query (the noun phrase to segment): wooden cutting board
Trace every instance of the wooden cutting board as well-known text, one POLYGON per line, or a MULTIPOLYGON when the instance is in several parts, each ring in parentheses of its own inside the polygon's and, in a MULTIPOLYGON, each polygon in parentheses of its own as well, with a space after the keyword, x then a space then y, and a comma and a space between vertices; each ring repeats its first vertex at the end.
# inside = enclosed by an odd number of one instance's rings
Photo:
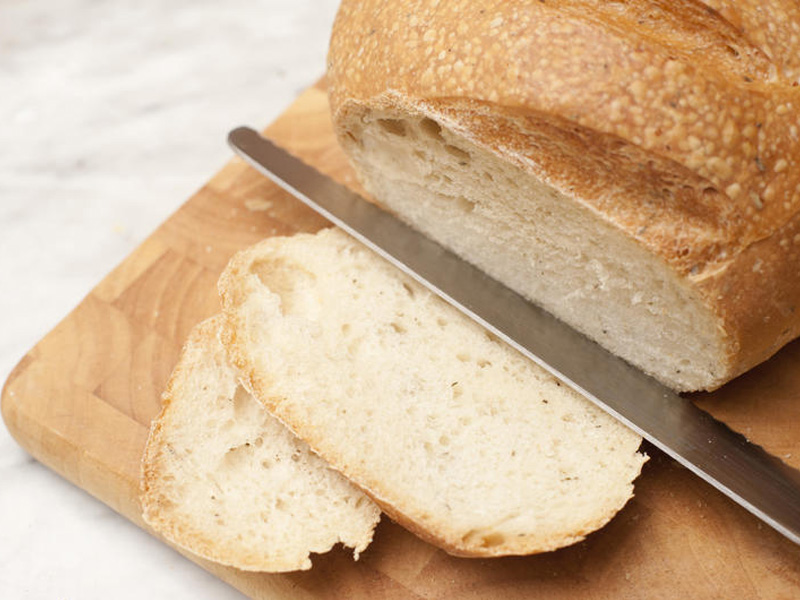
MULTIPOLYGON (((7 380, 2 397, 2 414, 11 433, 33 456, 144 528, 137 499, 139 464, 151 420, 158 411, 160 394, 187 335, 194 324, 218 311, 216 279, 232 253, 267 236, 318 230, 326 222, 234 158, 90 293, 83 302, 25 356, 7 380)), ((573 547, 539 556, 486 560, 454 558, 428 545, 386 519, 377 529, 374 543, 356 564, 340 549, 315 559, 312 571, 292 574, 248 574, 189 557, 253 598, 361 599, 400 598, 452 599, 619 598, 800 598, 800 549, 653 448, 646 448, 651 457, 636 485, 636 496, 608 526, 573 547)), ((697 401, 714 414, 796 467, 800 466, 800 343, 794 343, 766 364, 712 395, 697 396, 697 401)), ((338 148, 331 129, 323 83, 304 93, 266 132, 281 145, 339 181, 356 188, 354 177, 338 148)))

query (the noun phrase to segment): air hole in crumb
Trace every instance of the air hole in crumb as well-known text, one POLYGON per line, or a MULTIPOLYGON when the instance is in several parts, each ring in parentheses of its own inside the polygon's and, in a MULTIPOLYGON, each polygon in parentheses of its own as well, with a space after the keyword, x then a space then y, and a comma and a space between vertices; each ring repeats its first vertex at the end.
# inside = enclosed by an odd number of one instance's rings
POLYGON ((502 533, 496 532, 483 535, 479 530, 471 530, 461 537, 461 541, 466 545, 487 548, 497 547, 505 542, 505 537, 502 533))
POLYGON ((718 194, 718 190, 714 187, 709 187, 703 188, 703 195, 707 197, 713 196, 718 194))
POLYGON ((388 133, 401 137, 406 135, 406 125, 404 121, 395 119, 378 119, 377 122, 382 129, 388 133))
POLYGON ((445 151, 455 158, 460 165, 464 166, 468 164, 471 159, 471 155, 467 152, 455 146, 449 144, 444 147, 445 151))
POLYGON ((265 469, 269 469, 272 467, 272 463, 266 459, 261 461, 261 467, 265 469))
POLYGON ((443 141, 443 138, 441 134, 441 127, 438 123, 433 120, 429 118, 424 118, 420 123, 420 127, 423 132, 427 135, 440 141, 443 141))
POLYGON ((258 261, 251 266, 251 272, 256 275, 264 286, 271 292, 280 298, 280 309, 283 315, 293 314, 297 309, 298 300, 304 297, 303 290, 310 289, 317 276, 295 263, 280 259, 258 261))
POLYGON ((341 326, 341 333, 345 335, 349 334, 351 330, 351 325, 346 323, 341 326))
POLYGON ((448 323, 447 322, 446 320, 440 317, 438 318, 437 319, 437 325, 441 328, 442 328, 446 327, 448 323))
POLYGON ((409 296, 410 298, 414 298, 415 294, 413 288, 409 283, 405 282, 402 285, 405 290, 409 296))
POLYGON ((442 435, 439 439, 439 444, 443 446, 447 446, 450 442, 450 438, 446 435, 442 435))
POLYGON ((427 161, 427 156, 423 151, 419 150, 414 150, 413 155, 418 159, 422 161, 427 161))
POLYGON ((346 135, 347 137, 354 142, 354 143, 359 144, 359 141, 352 132, 348 131, 347 130, 346 135))
POLYGON ((252 406, 253 400, 246 390, 240 385, 235 390, 233 398, 233 411, 237 420, 243 419, 250 411, 253 407, 252 406))
POLYGON ((491 173, 487 172, 484 172, 483 175, 484 178, 489 181, 492 182, 494 181, 494 178, 491 173))
POLYGON ((491 361, 484 359, 479 359, 477 362, 478 367, 483 368, 485 368, 491 365, 491 361))
POLYGON ((469 213, 474 211, 475 207, 475 203, 462 196, 456 197, 456 203, 458 207, 462 212, 469 213))
POLYGON ((467 362, 470 360, 470 356, 467 354, 462 352, 457 354, 456 357, 459 361, 463 362, 467 362))
POLYGON ((398 333, 402 334, 407 332, 406 328, 400 324, 396 322, 392 322, 390 325, 395 332, 398 333))
POLYGON ((262 447, 263 443, 263 437, 259 436, 254 441, 254 445, 257 447, 262 447))
POLYGON ((235 467, 242 464, 247 461, 247 457, 252 455, 253 451, 249 444, 245 444, 237 446, 230 447, 223 457, 223 460, 225 464, 235 467))
POLYGON ((503 544, 505 542, 505 538, 503 534, 499 533, 493 533, 487 535, 483 537, 482 541, 482 545, 487 548, 496 547, 503 544))

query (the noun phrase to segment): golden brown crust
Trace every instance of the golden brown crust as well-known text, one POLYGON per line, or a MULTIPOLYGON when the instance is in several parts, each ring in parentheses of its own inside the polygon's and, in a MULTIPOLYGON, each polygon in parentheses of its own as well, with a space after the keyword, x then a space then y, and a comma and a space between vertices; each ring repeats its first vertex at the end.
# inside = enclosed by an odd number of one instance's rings
POLYGON ((786 79, 800 81, 800 3, 783 0, 704 0, 707 6, 715 10, 735 27, 767 56, 786 79))
POLYGON ((474 142, 518 164, 584 205, 658 256, 699 293, 717 319, 730 356, 720 384, 770 356, 787 341, 800 335, 800 244, 795 241, 800 224, 800 10, 794 2, 665 1, 615 3, 589 0, 478 2, 464 0, 442 3, 420 0, 384 2, 344 0, 334 28, 329 63, 331 104, 337 129, 356 111, 395 107, 440 118, 474 142))

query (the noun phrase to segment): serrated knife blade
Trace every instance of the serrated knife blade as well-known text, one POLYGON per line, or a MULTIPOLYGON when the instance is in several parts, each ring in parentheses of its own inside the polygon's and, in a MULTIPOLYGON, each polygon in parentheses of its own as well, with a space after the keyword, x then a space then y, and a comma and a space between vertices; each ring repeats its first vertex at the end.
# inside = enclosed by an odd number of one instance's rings
POLYGON ((240 127, 229 133, 229 144, 244 160, 287 191, 552 374, 795 543, 800 544, 800 473, 668 388, 611 353, 400 220, 297 159, 249 127, 240 127))

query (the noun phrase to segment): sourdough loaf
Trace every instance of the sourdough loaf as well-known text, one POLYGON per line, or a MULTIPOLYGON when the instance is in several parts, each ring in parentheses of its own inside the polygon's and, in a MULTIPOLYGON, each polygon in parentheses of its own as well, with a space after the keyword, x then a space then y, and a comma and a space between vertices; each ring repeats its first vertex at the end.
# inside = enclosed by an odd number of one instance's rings
POLYGON ((713 389, 767 358, 800 333, 800 5, 792 0, 705 0, 605 2, 601 0, 523 1, 343 0, 330 45, 328 77, 334 127, 365 188, 388 209, 584 333, 677 390, 713 389))
POLYGON ((317 234, 268 239, 234 257, 219 280, 226 323, 220 337, 255 397, 327 461, 364 490, 392 517, 425 539, 457 555, 492 556, 541 552, 576 542, 606 523, 627 501, 646 457, 638 452, 640 438, 404 274, 338 230, 330 229, 317 234))
POLYGON ((324 553, 340 542, 354 549, 356 557, 370 542, 381 512, 369 499, 314 454, 244 390, 218 339, 219 317, 204 322, 193 331, 169 383, 161 413, 152 425, 143 462, 141 502, 145 521, 173 543, 201 557, 245 570, 286 571, 311 568, 310 552, 324 553))

